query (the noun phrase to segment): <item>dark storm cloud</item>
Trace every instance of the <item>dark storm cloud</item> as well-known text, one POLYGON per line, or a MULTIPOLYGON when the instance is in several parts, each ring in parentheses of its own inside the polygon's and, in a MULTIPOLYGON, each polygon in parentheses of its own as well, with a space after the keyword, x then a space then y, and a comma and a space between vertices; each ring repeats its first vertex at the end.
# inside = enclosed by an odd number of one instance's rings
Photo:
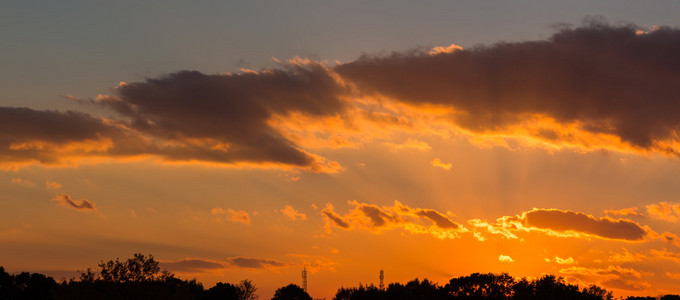
POLYGON ((266 162, 298 166, 312 166, 316 159, 300 149, 266 122, 274 115, 286 115, 296 112, 315 117, 330 116, 343 112, 346 104, 338 98, 344 92, 323 66, 314 63, 305 65, 289 64, 282 70, 271 69, 256 73, 247 73, 220 75, 208 75, 192 71, 184 71, 144 81, 120 85, 116 90, 116 96, 100 98, 98 102, 130 119, 132 127, 147 135, 184 145, 179 148, 166 151, 162 154, 170 160, 198 160, 224 163, 243 162, 261 163, 266 162))
MULTIPOLYGON (((477 132, 492 131, 521 122, 529 113, 548 116, 561 123, 581 122, 583 131, 612 134, 639 149, 652 149, 655 141, 664 140, 678 141, 677 133, 680 117, 680 29, 661 27, 649 32, 640 32, 634 25, 612 26, 603 21, 591 20, 582 27, 562 29, 546 40, 511 43, 502 42, 489 46, 479 46, 449 53, 429 54, 425 51, 394 53, 384 56, 364 56, 355 61, 334 68, 345 79, 356 84, 362 93, 382 95, 414 105, 431 104, 448 106, 465 113, 456 115, 455 122, 464 128, 477 132)), ((553 140, 560 137, 554 133, 543 131, 536 136, 545 140, 553 140)), ((656 150, 672 153, 676 151, 664 146, 658 146, 656 150)))

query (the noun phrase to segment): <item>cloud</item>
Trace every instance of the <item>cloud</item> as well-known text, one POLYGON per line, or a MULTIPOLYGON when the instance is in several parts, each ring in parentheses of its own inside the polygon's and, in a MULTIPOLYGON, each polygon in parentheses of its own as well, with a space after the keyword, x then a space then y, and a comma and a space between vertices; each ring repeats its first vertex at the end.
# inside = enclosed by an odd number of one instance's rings
POLYGON ((630 207, 632 208, 627 208, 616 210, 604 210, 605 214, 618 216, 631 217, 631 216, 636 217, 642 217, 643 215, 642 213, 638 212, 638 207, 630 207))
POLYGON ((421 151, 427 151, 431 150, 431 148, 426 142, 414 139, 409 139, 403 143, 399 143, 385 142, 384 144, 389 147, 395 150, 408 149, 413 149, 421 151))
POLYGON ((462 50, 464 49, 460 46, 453 44, 450 45, 445 47, 437 46, 439 47, 433 47, 428 53, 429 55, 433 55, 449 53, 453 53, 453 52, 462 50))
POLYGON ((23 164, 38 163, 48 165, 64 164, 75 157, 86 156, 114 155, 113 139, 122 139, 124 130, 111 124, 105 119, 93 117, 83 113, 75 112, 39 111, 27 108, 5 107, 0 107, 0 135, 0 167, 7 168, 13 168, 23 164))
POLYGON ((613 219, 605 217, 599 219, 587 214, 579 212, 566 211, 555 209, 535 209, 525 212, 520 215, 503 217, 498 220, 501 227, 508 229, 531 231, 539 231, 555 236, 588 238, 595 237, 606 239, 622 240, 627 241, 644 241, 653 231, 646 226, 642 226, 631 220, 623 219, 613 219))
POLYGON ((501 262, 514 262, 514 261, 510 256, 502 255, 503 254, 499 255, 498 260, 501 262))
POLYGON ((651 217, 657 219, 672 222, 678 222, 680 219, 680 204, 672 204, 665 202, 661 202, 657 204, 651 204, 646 206, 647 212, 651 217))
POLYGON ((176 261, 166 261, 160 262, 160 267, 172 271, 176 272, 195 273, 199 273, 208 272, 212 270, 224 268, 224 265, 220 263, 215 261, 202 259, 189 258, 176 261))
POLYGON ((504 42, 446 53, 442 51, 435 55, 423 50, 392 52, 387 55, 365 55, 355 61, 336 66, 335 71, 365 96, 386 98, 417 107, 434 106, 452 110, 448 117, 453 126, 473 135, 502 139, 506 137, 522 139, 553 147, 577 147, 583 149, 611 149, 621 151, 654 152, 675 155, 680 151, 680 140, 677 127, 680 122, 680 102, 675 100, 680 92, 679 76, 680 62, 675 58, 680 48, 680 29, 665 27, 643 34, 636 34, 638 28, 633 25, 612 26, 601 20, 589 19, 579 28, 563 28, 545 40, 508 43, 504 42))
POLYGON ((273 69, 235 74, 209 75, 194 71, 183 71, 156 78, 150 78, 143 82, 126 83, 117 87, 114 95, 101 97, 90 102, 112 109, 128 120, 125 124, 163 145, 157 155, 168 161, 199 161, 223 164, 249 163, 254 164, 276 164, 302 168, 312 171, 336 171, 340 166, 325 163, 323 159, 301 149, 268 122, 277 115, 284 116, 295 113, 317 118, 330 117, 343 112, 348 105, 341 98, 345 90, 329 72, 327 68, 318 63, 306 61, 284 64, 284 69, 273 69))
POLYGON ((632 253, 627 250, 624 247, 623 252, 619 253, 615 253, 611 255, 608 259, 609 261, 614 262, 622 263, 633 262, 637 262, 644 261, 648 259, 646 255, 639 253, 632 253))
POLYGON ((653 249, 650 250, 650 254, 657 259, 670 260, 675 262, 680 263, 680 253, 670 251, 665 248, 663 250, 659 250, 653 249))
POLYGON ((680 280, 680 273, 666 272, 665 275, 670 278, 672 279, 679 280, 680 280))
POLYGON ((284 267, 288 265, 287 263, 281 262, 277 260, 267 259, 254 258, 242 257, 231 257, 226 260, 229 265, 240 268, 253 269, 269 269, 273 268, 284 267))
POLYGON ((335 212, 332 205, 328 204, 322 213, 326 218, 326 230, 330 231, 331 224, 344 229, 361 228, 376 233, 399 228, 411 233, 428 234, 436 237, 440 239, 449 239, 458 238, 460 233, 467 232, 467 229, 460 224, 454 222, 445 215, 436 211, 431 209, 411 208, 395 200, 393 207, 388 207, 354 201, 348 201, 352 208, 349 212, 341 216, 335 212))
POLYGON ((85 199, 77 200, 73 200, 70 195, 66 194, 60 194, 53 198, 52 201, 59 202, 61 205, 79 210, 96 210, 94 202, 85 199))
POLYGON ((609 288, 634 291, 646 290, 650 286, 646 281, 640 280, 644 277, 651 277, 655 274, 640 272, 630 268, 624 268, 620 266, 609 266, 606 268, 594 268, 575 266, 559 270, 560 273, 569 275, 584 281, 598 284, 609 288))
POLYGON ((298 220, 304 220, 307 218, 305 214, 299 212, 294 209, 290 205, 286 205, 283 209, 280 210, 283 214, 293 221, 298 220))
MULTIPOLYGON (((238 211, 229 208, 225 210, 221 208, 214 208, 210 211, 212 215, 217 215, 218 217, 223 216, 225 220, 232 222, 246 224, 250 224, 250 215, 245 211, 240 210, 238 211)), ((218 218, 217 221, 221 222, 222 218, 218 218)))
POLYGON ((11 181, 12 184, 25 187, 34 187, 35 185, 34 183, 29 180, 24 179, 20 178, 12 178, 11 181))
POLYGON ((326 231, 330 233, 330 226, 331 224, 338 227, 345 229, 349 229, 350 225, 348 221, 341 216, 334 212, 333 204, 327 203, 325 208, 320 213, 326 217, 326 231))
POLYGON ((47 189, 58 189, 62 187, 62 185, 56 182, 47 180, 45 185, 47 189))
POLYGON ((452 168, 452 164, 450 163, 445 163, 441 161, 442 160, 438 158, 434 158, 430 163, 432 166, 441 168, 445 170, 448 170, 452 168))
POLYGON ((565 258, 555 257, 555 262, 558 264, 574 264, 577 262, 571 257, 565 258))

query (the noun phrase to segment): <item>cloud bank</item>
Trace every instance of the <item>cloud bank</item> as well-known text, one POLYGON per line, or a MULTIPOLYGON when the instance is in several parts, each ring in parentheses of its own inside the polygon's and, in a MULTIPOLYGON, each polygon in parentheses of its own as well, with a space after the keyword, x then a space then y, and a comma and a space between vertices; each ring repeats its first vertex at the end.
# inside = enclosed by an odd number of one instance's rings
MULTIPOLYGON (((561 29, 545 40, 495 44, 464 49, 454 45, 443 48, 397 52, 386 55, 365 55, 352 62, 331 66, 299 58, 282 63, 279 68, 233 74, 205 74, 194 71, 182 71, 138 82, 122 83, 109 94, 79 101, 107 109, 115 115, 105 118, 77 112, 39 111, 28 108, 0 107, 0 167, 10 168, 29 163, 48 165, 77 164, 79 160, 98 158, 154 158, 167 163, 200 163, 223 166, 292 168, 315 172, 336 172, 343 169, 338 163, 311 152, 316 148, 354 147, 373 138, 397 148, 410 147, 427 150, 429 145, 422 143, 406 145, 392 140, 393 132, 421 132, 427 129, 462 133, 474 142, 507 143, 507 138, 523 141, 529 145, 586 150, 601 149, 641 153, 660 153, 676 156, 680 150, 680 58, 680 29, 660 26, 646 33, 633 25, 614 26, 600 20, 591 19, 581 27, 561 29)), ((445 169, 448 164, 432 163, 445 169)))

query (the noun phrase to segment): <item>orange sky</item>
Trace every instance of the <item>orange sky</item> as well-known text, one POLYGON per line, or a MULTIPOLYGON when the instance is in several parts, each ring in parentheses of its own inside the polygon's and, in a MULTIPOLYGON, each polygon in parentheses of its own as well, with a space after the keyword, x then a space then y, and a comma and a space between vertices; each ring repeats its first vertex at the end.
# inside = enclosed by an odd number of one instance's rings
POLYGON ((11 272, 35 271, 68 278, 102 260, 128 257, 137 252, 154 255, 169 270, 185 278, 197 278, 206 285, 252 279, 264 299, 284 284, 299 282, 303 266, 309 270, 309 292, 314 297, 332 297, 339 286, 377 283, 379 269, 384 269, 387 282, 427 278, 444 285, 451 277, 478 272, 507 272, 516 277, 537 277, 549 272, 581 285, 598 284, 619 296, 677 293, 680 260, 679 143, 680 80, 677 57, 679 30, 661 26, 642 32, 638 27, 609 25, 595 20, 580 27, 559 31, 545 40, 498 44, 467 49, 455 45, 359 58, 347 63, 330 63, 300 58, 280 62, 275 68, 212 75, 187 71, 120 84, 106 93, 76 100, 84 108, 80 111, 43 110, 24 107, 0 107, 0 186, 4 194, 0 203, 0 264, 11 272))

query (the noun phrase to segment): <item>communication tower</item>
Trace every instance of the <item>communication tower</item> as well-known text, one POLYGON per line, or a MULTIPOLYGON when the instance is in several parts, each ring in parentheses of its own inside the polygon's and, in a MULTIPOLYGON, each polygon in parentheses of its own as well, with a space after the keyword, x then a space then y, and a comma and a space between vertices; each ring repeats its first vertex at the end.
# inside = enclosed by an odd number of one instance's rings
POLYGON ((380 280, 379 287, 380 290, 384 290, 384 270, 381 269, 380 272, 380 278, 379 276, 380 280))
POLYGON ((303 267, 302 274, 302 287, 305 292, 307 292, 307 274, 306 267, 303 267))

